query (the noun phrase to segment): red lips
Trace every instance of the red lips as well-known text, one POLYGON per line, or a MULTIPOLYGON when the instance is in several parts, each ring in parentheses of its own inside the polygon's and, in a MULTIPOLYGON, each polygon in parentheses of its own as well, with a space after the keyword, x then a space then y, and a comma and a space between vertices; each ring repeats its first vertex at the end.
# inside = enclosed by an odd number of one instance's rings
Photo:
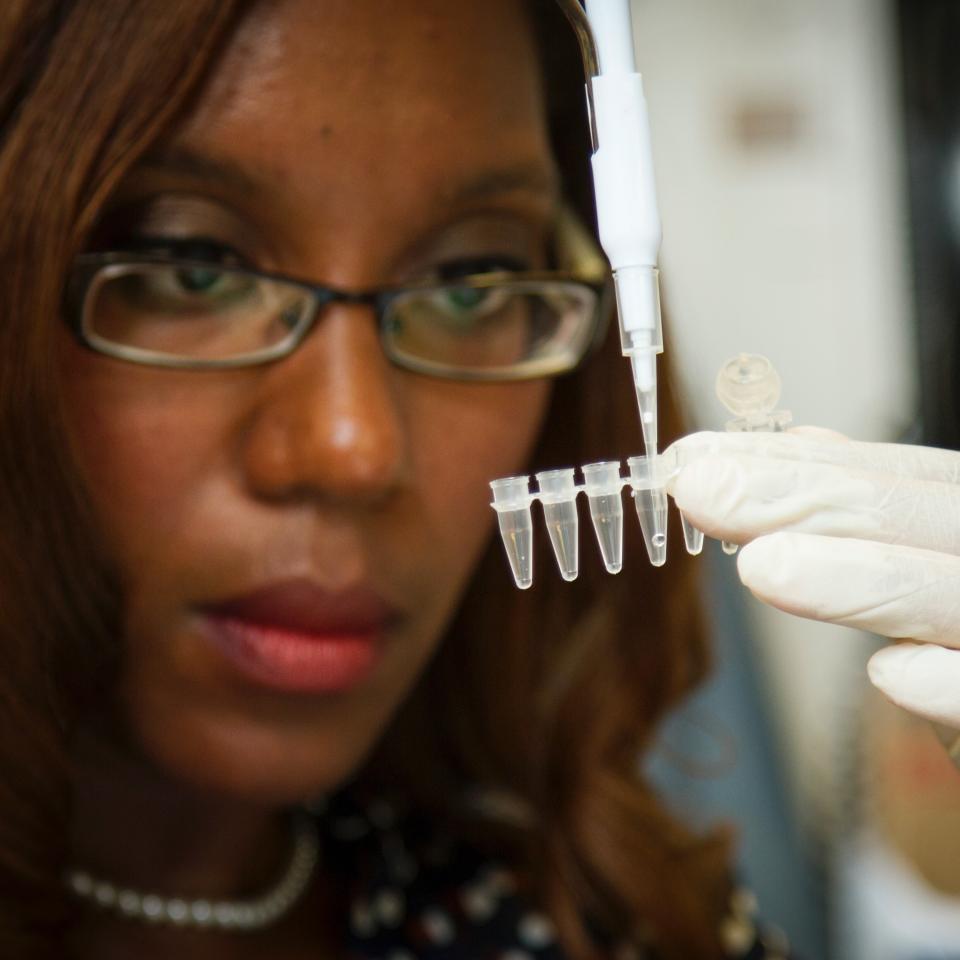
POLYGON ((373 672, 382 655, 386 631, 399 614, 371 588, 362 585, 343 592, 330 592, 304 578, 270 584, 254 592, 203 608, 203 633, 234 667, 252 681, 281 690, 324 693, 342 692, 357 685, 373 672))

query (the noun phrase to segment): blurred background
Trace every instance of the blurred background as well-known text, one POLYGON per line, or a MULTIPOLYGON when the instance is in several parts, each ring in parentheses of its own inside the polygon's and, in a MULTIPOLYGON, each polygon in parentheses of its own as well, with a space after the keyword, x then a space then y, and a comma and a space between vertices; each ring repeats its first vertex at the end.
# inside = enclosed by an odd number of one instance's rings
MULTIPOLYGON (((680 374, 693 427, 720 430, 727 416, 714 395, 714 379, 722 362, 741 351, 768 355, 783 381, 782 405, 799 422, 832 427, 858 439, 958 444, 960 419, 954 393, 960 299, 954 277, 960 206, 956 145, 960 94, 960 2, 948 0, 634 0, 633 18, 638 60, 650 107, 664 241, 661 265, 668 314, 667 355, 680 374)), ((741 823, 744 878, 759 894, 761 914, 783 929, 801 956, 859 960, 927 960, 960 957, 960 780, 930 731, 872 695, 864 670, 876 638, 791 618, 762 607, 738 587, 734 561, 714 549, 705 557, 709 610, 719 660, 715 681, 668 724, 652 766, 664 789, 697 821, 733 816, 741 823)))

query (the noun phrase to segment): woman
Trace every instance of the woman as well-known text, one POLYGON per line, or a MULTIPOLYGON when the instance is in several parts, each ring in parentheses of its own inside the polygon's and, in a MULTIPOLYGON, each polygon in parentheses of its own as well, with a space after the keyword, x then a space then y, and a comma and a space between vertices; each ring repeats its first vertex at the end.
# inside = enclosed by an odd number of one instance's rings
POLYGON ((649 946, 664 958, 761 955, 730 886, 724 838, 694 839, 671 821, 636 774, 636 760, 659 718, 706 670, 687 561, 677 549, 668 569, 609 579, 591 564, 575 586, 544 575, 530 594, 515 592, 492 532, 487 481, 528 469, 630 455, 639 443, 630 391, 614 337, 588 358, 598 322, 596 273, 582 269, 584 240, 560 200, 589 220, 586 126, 576 45, 553 4, 273 0, 264 2, 35 1, 5 5, 0 60, 3 305, 0 327, 0 480, 4 670, 0 812, 3 957, 337 957, 628 956, 649 946), (318 814, 320 853, 309 823, 288 813, 308 802, 318 814), (404 873, 384 895, 383 871, 404 873), (538 273, 522 293, 513 275, 538 273))

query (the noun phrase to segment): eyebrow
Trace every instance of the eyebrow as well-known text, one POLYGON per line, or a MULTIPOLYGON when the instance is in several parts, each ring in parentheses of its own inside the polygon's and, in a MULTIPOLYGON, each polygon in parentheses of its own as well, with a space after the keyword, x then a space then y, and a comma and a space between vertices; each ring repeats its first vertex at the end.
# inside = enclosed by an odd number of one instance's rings
MULTIPOLYGON (((284 183, 276 174, 224 157, 207 154, 184 147, 175 147, 144 159, 137 167, 137 172, 176 175, 200 181, 225 185, 243 193, 260 193, 279 190, 284 183)), ((554 166, 536 162, 526 162, 508 166, 490 169, 440 186, 439 193, 443 200, 452 204, 476 203, 517 192, 532 194, 553 199, 559 195, 559 178, 554 166)))
POLYGON ((138 173, 154 173, 180 176, 205 182, 225 184, 242 192, 261 192, 276 183, 277 178, 265 172, 258 171, 229 158, 210 155, 184 147, 175 147, 145 158, 136 168, 138 173))
POLYGON ((559 195, 559 178, 554 168, 540 163, 523 163, 509 167, 490 169, 451 184, 440 190, 443 200, 453 203, 464 203, 477 202, 516 192, 521 192, 555 198, 559 195))

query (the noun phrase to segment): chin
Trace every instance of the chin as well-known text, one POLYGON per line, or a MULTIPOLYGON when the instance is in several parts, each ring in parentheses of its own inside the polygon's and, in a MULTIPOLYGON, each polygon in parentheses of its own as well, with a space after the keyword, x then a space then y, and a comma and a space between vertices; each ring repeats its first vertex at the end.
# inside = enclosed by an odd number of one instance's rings
POLYGON ((135 738, 146 759, 165 776, 196 791, 221 795, 271 807, 294 805, 334 791, 348 782, 369 754, 381 729, 369 729, 356 724, 326 725, 308 728, 269 727, 242 718, 201 721, 180 715, 176 720, 141 714, 132 719, 135 738))

